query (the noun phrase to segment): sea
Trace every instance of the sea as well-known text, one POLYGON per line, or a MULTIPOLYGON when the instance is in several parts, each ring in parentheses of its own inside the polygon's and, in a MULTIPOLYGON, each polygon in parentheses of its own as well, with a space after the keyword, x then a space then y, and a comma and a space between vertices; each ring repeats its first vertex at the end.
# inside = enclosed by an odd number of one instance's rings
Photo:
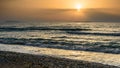
POLYGON ((110 22, 21 22, 11 21, 8 21, 4 22, 0 22, 0 44, 6 44, 19 45, 30 46, 44 48, 49 48, 60 49, 69 50, 84 51, 101 52, 105 53, 120 54, 120 23, 110 22))

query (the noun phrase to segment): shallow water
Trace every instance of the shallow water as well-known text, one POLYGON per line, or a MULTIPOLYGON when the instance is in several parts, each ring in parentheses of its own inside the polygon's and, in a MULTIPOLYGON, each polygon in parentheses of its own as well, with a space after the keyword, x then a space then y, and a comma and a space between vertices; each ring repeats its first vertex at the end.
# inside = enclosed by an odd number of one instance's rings
POLYGON ((96 22, 91 22, 93 23, 85 22, 17 22, 19 23, 11 22, 7 22, 5 23, 1 23, 0 28, 0 43, 9 44, 17 44, 31 46, 41 47, 54 48, 62 49, 73 50, 80 50, 91 51, 98 52, 115 53, 120 54, 120 23, 114 23, 96 22))

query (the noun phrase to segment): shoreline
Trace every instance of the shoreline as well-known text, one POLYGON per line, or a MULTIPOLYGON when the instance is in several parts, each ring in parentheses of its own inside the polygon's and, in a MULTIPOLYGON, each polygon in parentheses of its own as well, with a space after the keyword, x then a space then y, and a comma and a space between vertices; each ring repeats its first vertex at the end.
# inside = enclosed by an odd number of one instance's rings
MULTIPOLYGON (((14 66, 12 67, 7 67, 10 68, 17 68, 20 66, 27 66, 25 65, 29 66, 29 67, 19 67, 21 68, 51 68, 120 68, 120 58, 119 60, 120 55, 119 54, 115 54, 99 53, 95 52, 81 51, 67 50, 59 49, 47 48, 43 48, 28 46, 16 45, 12 45, 0 44, 0 67, 3 66, 14 66), (30 66, 37 66, 38 67, 33 67, 30 66), (15 66, 17 67, 14 67, 15 66)), ((8 68, 6 67, 1 67, 4 68, 8 68)))
POLYGON ((119 68, 119 67, 108 65, 106 65, 98 63, 83 61, 74 60, 63 58, 57 58, 49 56, 42 56, 26 54, 20 53, 10 52, 4 51, 0 51, 0 62, 1 60, 0 65, 0 67, 3 68, 119 68))

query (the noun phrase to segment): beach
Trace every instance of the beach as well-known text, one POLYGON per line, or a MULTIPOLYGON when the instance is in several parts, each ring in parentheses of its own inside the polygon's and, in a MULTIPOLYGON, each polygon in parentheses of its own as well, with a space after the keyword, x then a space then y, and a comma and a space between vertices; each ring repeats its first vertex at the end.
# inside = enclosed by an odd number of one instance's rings
POLYGON ((120 0, 0 0, 0 54, 0 68, 120 68, 120 5, 119 7, 120 0))
POLYGON ((12 45, 7 45, 6 47, 6 44, 0 44, 0 67, 3 68, 120 68, 120 60, 118 59, 120 56, 119 54, 108 54, 92 52, 76 51, 66 50, 58 49, 44 48, 32 47, 28 46, 12 45))
POLYGON ((59 23, 53 22, 54 23, 44 22, 18 22, 20 23, 12 22, 4 22, 4 23, 0 25, 0 68, 120 68, 120 58, 119 60, 120 54, 120 30, 119 26, 120 27, 119 23, 111 23, 103 22, 99 23, 95 22, 90 23, 72 22, 63 22, 59 23))

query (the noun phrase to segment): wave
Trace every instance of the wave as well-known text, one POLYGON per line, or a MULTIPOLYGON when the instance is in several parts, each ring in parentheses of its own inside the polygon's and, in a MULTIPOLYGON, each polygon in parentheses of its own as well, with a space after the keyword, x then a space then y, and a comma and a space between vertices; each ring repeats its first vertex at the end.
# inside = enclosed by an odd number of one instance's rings
POLYGON ((0 32, 9 32, 13 31, 11 32, 15 31, 19 32, 20 31, 36 31, 34 30, 41 31, 52 31, 50 30, 56 31, 56 30, 60 31, 64 31, 69 34, 73 34, 82 35, 93 35, 106 36, 120 36, 120 33, 98 33, 84 32, 81 31, 92 31, 92 29, 84 28, 64 28, 50 27, 24 27, 20 28, 14 27, 0 27, 0 32))
POLYGON ((67 33, 71 34, 84 35, 93 35, 106 36, 120 36, 120 33, 95 33, 85 32, 81 32, 73 31, 75 32, 67 31, 67 33))
POLYGON ((112 42, 112 41, 108 43, 99 42, 95 42, 93 43, 87 42, 84 44, 81 43, 85 43, 81 41, 77 42, 62 40, 58 40, 50 39, 38 38, 34 39, 32 38, 28 39, 24 38, 0 38, 0 43, 7 44, 15 44, 19 45, 17 44, 21 45, 32 46, 40 47, 55 48, 59 49, 74 50, 82 50, 87 51, 100 52, 111 53, 116 54, 120 54, 120 48, 119 43, 115 42, 112 42), (107 47, 106 45, 107 43, 107 47))
POLYGON ((21 28, 11 27, 0 27, 0 31, 24 31, 37 30, 54 30, 67 31, 88 31, 92 29, 77 28, 56 28, 52 27, 54 28, 42 27, 25 27, 21 28))

